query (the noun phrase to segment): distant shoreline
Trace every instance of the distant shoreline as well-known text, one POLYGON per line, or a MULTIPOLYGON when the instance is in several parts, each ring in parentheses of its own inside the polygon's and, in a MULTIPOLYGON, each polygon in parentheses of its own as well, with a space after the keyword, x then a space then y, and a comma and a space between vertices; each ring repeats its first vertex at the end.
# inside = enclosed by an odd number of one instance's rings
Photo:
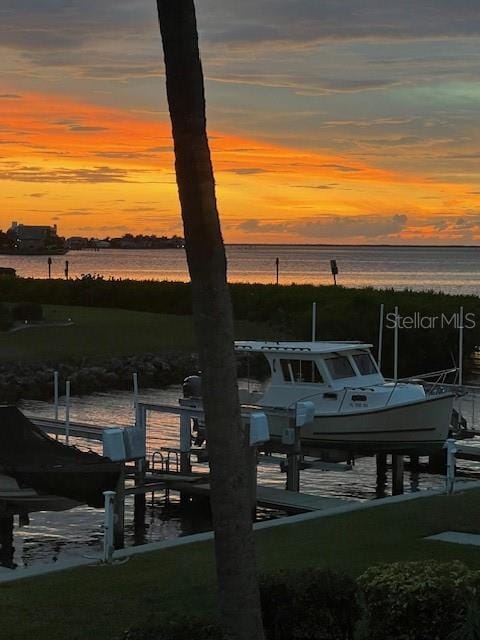
POLYGON ((273 247, 311 247, 334 248, 401 248, 408 249, 419 248, 436 249, 447 248, 470 249, 480 249, 480 245, 467 245, 445 244, 440 245, 420 244, 348 244, 312 243, 225 243, 225 246, 233 246, 237 247, 242 246, 273 247))
MULTIPOLYGON (((439 245, 423 244, 357 244, 303 243, 225 243, 225 247, 253 247, 290 248, 294 247, 305 248, 355 249, 353 248, 380 249, 425 249, 429 250, 448 249, 480 249, 480 245, 468 245, 446 244, 439 245)), ((36 252, 26 252, 8 251, 0 250, 0 255, 8 255, 16 257, 25 256, 59 256, 80 251, 89 251, 93 252, 102 251, 148 251, 185 250, 186 247, 160 246, 158 247, 104 247, 92 248, 88 247, 76 249, 77 248, 70 248, 65 251, 59 252, 50 252, 46 251, 36 252)))

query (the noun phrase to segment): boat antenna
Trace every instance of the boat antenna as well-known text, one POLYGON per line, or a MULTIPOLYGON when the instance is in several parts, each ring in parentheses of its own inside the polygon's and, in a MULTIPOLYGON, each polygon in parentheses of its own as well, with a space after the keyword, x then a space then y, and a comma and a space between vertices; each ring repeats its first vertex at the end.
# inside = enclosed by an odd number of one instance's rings
POLYGON ((398 306, 395 306, 395 315, 394 338, 394 380, 397 381, 398 379, 398 349, 399 327, 399 321, 400 317, 399 315, 398 306))
POLYGON ((380 306, 379 327, 378 342, 377 361, 379 370, 381 371, 382 356, 383 344, 383 340, 384 318, 384 306, 383 302, 380 306))
POLYGON ((460 305, 459 316, 459 352, 458 373, 458 377, 459 385, 463 385, 463 354, 464 320, 464 307, 460 305))

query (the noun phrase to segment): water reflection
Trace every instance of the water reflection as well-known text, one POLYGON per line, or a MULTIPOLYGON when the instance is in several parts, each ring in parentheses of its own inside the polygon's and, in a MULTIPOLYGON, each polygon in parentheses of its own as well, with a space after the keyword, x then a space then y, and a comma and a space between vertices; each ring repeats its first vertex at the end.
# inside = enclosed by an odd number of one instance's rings
POLYGON ((14 529, 14 518, 12 514, 5 513, 0 516, 0 565, 9 568, 15 568, 16 566, 14 559, 14 537, 13 533, 14 529))
MULTIPOLYGON (((80 505, 68 511, 31 513, 29 525, 25 512, 21 517, 22 526, 13 526, 13 519, 9 521, 10 530, 3 543, 0 564, 4 566, 46 564, 75 557, 102 553, 103 511, 80 505)), ((154 502, 147 493, 144 511, 135 513, 133 496, 127 496, 125 507, 125 547, 174 538, 211 529, 210 515, 205 507, 190 503, 186 509, 181 508, 175 493, 171 494, 172 500, 166 504, 164 492, 156 492, 154 502)), ((374 458, 358 458, 350 471, 324 471, 309 469, 301 472, 301 491, 321 496, 363 500, 368 500, 391 495, 391 469, 385 466, 378 475, 374 458)), ((133 424, 133 395, 125 392, 112 392, 74 399, 70 414, 71 420, 94 424, 133 424)), ((148 422, 148 444, 149 456, 162 447, 179 447, 179 416, 163 416, 151 413, 148 422)), ((421 466, 412 464, 407 472, 405 487, 406 492, 444 487, 444 477, 437 475, 427 475, 421 466)), ((151 403, 176 404, 181 393, 180 386, 163 390, 144 390, 140 395, 140 401, 151 403)), ((277 488, 285 488, 285 476, 276 465, 259 464, 257 481, 264 485, 277 488)), ((20 407, 28 413, 48 417, 53 417, 53 406, 40 402, 29 402, 20 407)), ((462 463, 462 470, 468 469, 469 474, 479 469, 477 463, 462 463)), ((259 510, 258 514, 261 519, 282 514, 259 510)), ((206 471, 206 466, 198 468, 206 471)))

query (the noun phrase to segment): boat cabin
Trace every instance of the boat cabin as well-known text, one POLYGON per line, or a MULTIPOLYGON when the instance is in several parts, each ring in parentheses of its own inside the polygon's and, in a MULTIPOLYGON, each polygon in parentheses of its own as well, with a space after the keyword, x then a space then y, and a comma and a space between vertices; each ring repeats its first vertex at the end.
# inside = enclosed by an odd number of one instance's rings
POLYGON ((361 389, 386 384, 370 351, 372 345, 358 342, 271 342, 245 341, 235 343, 236 353, 262 353, 266 358, 270 366, 271 378, 269 386, 261 395, 262 404, 273 406, 280 406, 315 396, 322 396, 323 401, 337 401, 339 392, 347 388, 359 390, 357 402, 361 402, 361 389))

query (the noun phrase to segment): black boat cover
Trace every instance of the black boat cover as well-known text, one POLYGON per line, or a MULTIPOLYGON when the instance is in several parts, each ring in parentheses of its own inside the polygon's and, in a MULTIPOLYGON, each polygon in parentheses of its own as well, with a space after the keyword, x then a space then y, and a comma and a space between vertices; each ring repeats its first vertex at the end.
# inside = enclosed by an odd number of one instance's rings
POLYGON ((21 486, 33 488, 40 493, 62 496, 97 507, 103 504, 103 491, 115 490, 121 470, 121 465, 93 452, 85 452, 71 446, 66 445, 48 436, 28 419, 16 406, 0 406, 0 465, 8 475, 14 477, 21 486))

